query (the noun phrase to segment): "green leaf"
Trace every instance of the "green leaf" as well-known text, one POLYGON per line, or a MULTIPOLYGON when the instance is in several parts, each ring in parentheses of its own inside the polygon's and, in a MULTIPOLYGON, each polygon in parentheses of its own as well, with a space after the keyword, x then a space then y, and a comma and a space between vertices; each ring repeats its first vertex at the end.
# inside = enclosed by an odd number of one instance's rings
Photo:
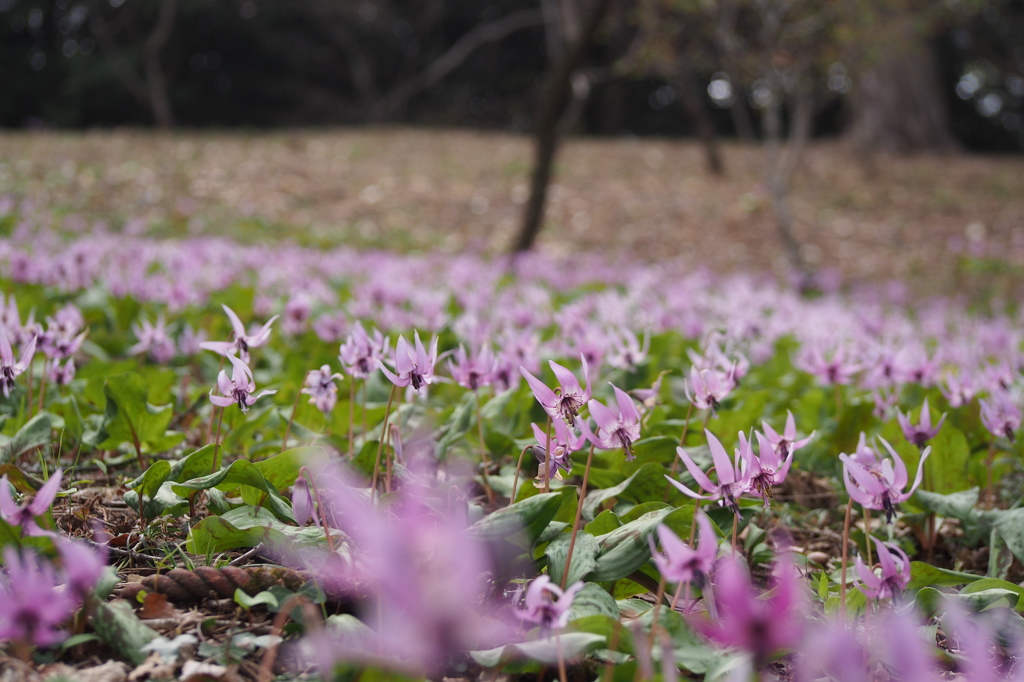
POLYGON ((562 503, 563 492, 551 492, 538 494, 493 512, 471 526, 468 531, 477 537, 488 540, 509 539, 521 533, 526 542, 526 546, 532 546, 557 513, 562 503))
POLYGON ((235 602, 245 609, 250 610, 256 606, 265 606, 272 610, 278 609, 280 605, 276 596, 272 593, 268 591, 263 591, 253 596, 250 596, 239 588, 235 590, 234 598, 235 602))
POLYGON ((588 532, 595 536, 604 535, 621 526, 623 522, 610 510, 604 510, 593 521, 585 525, 584 529, 588 532))
POLYGON ((155 406, 148 403, 148 388, 143 377, 135 372, 109 376, 104 383, 103 390, 106 400, 104 419, 100 435, 100 447, 114 449, 125 443, 131 444, 140 452, 155 452, 168 449, 182 440, 185 435, 166 431, 173 415, 171 405, 155 406))
POLYGON ((603 490, 595 490, 588 493, 583 503, 583 519, 593 520, 598 512, 599 507, 606 501, 617 497, 637 502, 662 499, 669 483, 665 478, 665 468, 661 464, 649 463, 644 464, 626 479, 617 485, 603 490))
POLYGON ((453 444, 463 438, 473 424, 475 408, 475 396, 473 392, 466 392, 462 399, 453 412, 449 420, 441 426, 443 434, 437 441, 435 452, 437 458, 442 461, 453 444))
POLYGON ((931 586, 944 586, 965 584, 979 580, 981 576, 944 569, 924 562, 911 562, 911 576, 908 589, 916 589, 931 586))
POLYGON ((0 451, 0 464, 7 463, 33 448, 49 444, 51 440, 51 435, 53 420, 53 416, 46 412, 41 412, 24 424, 2 447, 0 451))
POLYGON ((984 578, 967 585, 960 593, 961 596, 972 595, 979 595, 988 593, 997 599, 996 591, 1009 592, 1015 594, 1008 605, 1019 611, 1024 611, 1024 587, 999 578, 984 578))
POLYGON ((508 645, 488 650, 469 652, 473 659, 479 664, 485 667, 495 667, 505 662, 519 658, 524 658, 546 664, 557 663, 560 649, 562 657, 567 660, 595 650, 601 647, 606 641, 604 636, 585 632, 571 632, 558 635, 558 643, 554 637, 534 641, 508 645))
POLYGON ((130 604, 125 601, 116 601, 97 604, 92 620, 93 627, 98 635, 121 656, 135 665, 140 665, 148 655, 141 648, 159 636, 157 632, 145 625, 135 614, 130 604))
POLYGON ((294 522, 290 504, 264 476, 258 466, 246 460, 236 460, 227 468, 211 474, 172 485, 174 493, 186 498, 192 490, 203 490, 211 488, 217 488, 223 491, 229 491, 242 487, 243 500, 247 495, 246 486, 258 491, 253 502, 267 507, 281 520, 294 522))
POLYGON ((930 441, 932 452, 925 464, 928 470, 931 492, 943 494, 955 493, 963 490, 967 479, 967 469, 970 457, 970 448, 966 438, 962 432, 947 422, 936 436, 930 441))
POLYGON ((590 580, 598 582, 622 579, 639 568, 651 558, 648 538, 661 523, 665 522, 673 514, 681 516, 685 513, 692 517, 692 507, 673 510, 669 508, 653 511, 598 538, 600 553, 597 559, 597 567, 590 576, 590 580))
POLYGON ((323 531, 315 527, 307 527, 301 528, 284 524, 265 508, 259 507, 243 506, 229 511, 222 515, 208 517, 191 528, 186 543, 186 550, 191 553, 205 556, 233 549, 256 546, 262 542, 271 546, 285 545, 289 540, 301 544, 320 544, 326 540, 323 531))
POLYGON ((586 577, 596 566, 596 557, 599 551, 597 540, 591 534, 584 531, 578 531, 569 568, 569 578, 563 581, 563 572, 571 539, 571 533, 563 533, 550 542, 545 550, 545 554, 548 559, 548 574, 554 583, 570 585, 586 577))
MULTIPOLYGON (((597 583, 587 582, 573 600, 570 610, 570 623, 582 618, 597 615, 602 615, 616 620, 621 616, 615 599, 597 583)), ((572 585, 571 580, 566 586, 572 585)))

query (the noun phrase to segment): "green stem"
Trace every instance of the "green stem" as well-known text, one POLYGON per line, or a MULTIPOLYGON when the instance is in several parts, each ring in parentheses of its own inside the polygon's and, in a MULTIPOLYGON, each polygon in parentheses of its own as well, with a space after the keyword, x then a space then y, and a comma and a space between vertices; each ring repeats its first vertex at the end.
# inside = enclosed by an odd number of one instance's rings
POLYGON ((586 464, 582 483, 579 495, 576 513, 571 533, 571 537, 568 552, 565 563, 561 583, 561 589, 565 589, 568 577, 570 564, 578 532, 581 519, 583 505, 586 494, 589 476, 595 446, 591 444, 586 464))
POLYGON ((295 400, 294 400, 289 420, 286 427, 286 431, 283 439, 280 452, 284 452, 287 447, 287 444, 290 434, 299 399, 302 394, 300 388, 296 394, 295 400))
POLYGON ((842 555, 840 596, 841 600, 840 607, 844 619, 846 615, 846 598, 847 584, 846 579, 847 575, 848 553, 848 548, 853 501, 851 497, 847 504, 844 523, 842 543, 842 555))
POLYGON ((393 401, 396 392, 397 386, 393 384, 391 389, 386 407, 378 448, 376 455, 371 485, 371 491, 375 494, 379 476, 381 459, 384 442, 388 434, 388 422, 393 401))
POLYGON ((474 389, 474 397, 476 416, 478 428, 478 436, 480 444, 480 452, 482 468, 481 470, 482 480, 487 498, 489 504, 493 504, 495 499, 493 491, 489 483, 487 471, 490 465, 484 435, 484 429, 481 409, 478 392, 474 389))

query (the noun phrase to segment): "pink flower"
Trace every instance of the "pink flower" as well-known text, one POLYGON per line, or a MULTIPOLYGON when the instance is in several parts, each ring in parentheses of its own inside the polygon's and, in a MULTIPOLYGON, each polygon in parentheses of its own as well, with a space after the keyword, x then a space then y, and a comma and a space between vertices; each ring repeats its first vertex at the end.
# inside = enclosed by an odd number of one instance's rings
POLYGON ((712 482, 708 476, 697 466, 683 448, 676 447, 677 453, 699 486, 710 494, 701 495, 666 475, 666 479, 684 494, 697 499, 718 500, 720 505, 729 507, 738 514, 737 499, 743 494, 750 491, 750 480, 739 462, 740 458, 738 451, 731 462, 721 442, 709 431, 704 429, 718 479, 718 484, 712 482))
POLYGON ((917 425, 913 425, 910 420, 910 413, 905 415, 899 410, 897 414, 898 423, 908 441, 915 444, 919 448, 923 448, 928 441, 937 435, 946 417, 945 412, 941 417, 937 425, 932 429, 927 397, 923 402, 920 414, 920 420, 917 425))
POLYGON ((241 360, 233 355, 226 355, 233 367, 232 376, 230 380, 224 369, 218 374, 217 388, 222 395, 214 395, 212 388, 210 392, 210 400, 217 406, 226 407, 236 403, 243 413, 247 413, 249 407, 255 403, 257 399, 265 395, 275 395, 276 390, 265 390, 256 395, 252 395, 256 388, 250 368, 241 360))
MULTIPOLYGON (((553 477, 561 480, 561 469, 568 474, 572 468, 570 457, 571 453, 577 451, 586 441, 585 434, 575 435, 571 427, 561 420, 552 420, 553 432, 550 437, 551 454, 550 463, 553 468, 548 474, 549 478, 553 477)), ((534 423, 530 425, 539 444, 532 448, 534 454, 541 463, 539 474, 542 481, 544 477, 547 458, 545 447, 549 437, 542 428, 534 423)))
POLYGON ((1022 416, 1020 408, 1008 393, 996 392, 988 399, 980 399, 981 418, 984 425, 994 436, 1007 438, 1010 442, 1014 442, 1014 432, 1021 427, 1022 416))
POLYGON ((227 306, 222 304, 225 313, 229 318, 233 331, 234 339, 229 342, 201 342, 199 347, 226 356, 236 354, 247 365, 250 361, 249 349, 261 346, 269 339, 271 327, 277 316, 273 317, 258 330, 254 333, 249 334, 235 312, 227 306))
POLYGON ((767 422, 762 422, 763 432, 768 442, 780 458, 786 458, 792 455, 792 453, 801 448, 809 442, 814 435, 814 432, 802 439, 798 440, 796 438, 797 434, 793 415, 791 411, 787 411, 787 419, 785 427, 782 434, 777 433, 767 422))
POLYGON ((34 518, 44 515, 52 504, 60 488, 62 477, 62 470, 58 469, 38 491, 32 500, 26 504, 19 506, 13 500, 6 474, 0 478, 0 516, 9 524, 20 527, 25 535, 30 536, 53 535, 38 526, 34 518))
POLYGON ((624 448, 627 462, 636 459, 632 451, 632 445, 640 436, 640 414, 632 398, 626 393, 613 385, 612 387, 615 393, 617 409, 610 408, 596 400, 590 400, 588 404, 590 415, 597 423, 598 429, 595 435, 584 420, 579 421, 581 428, 592 444, 603 449, 611 449, 624 448))
POLYGON ((377 362, 389 349, 389 339, 383 336, 379 330, 374 329, 372 337, 368 334, 360 322, 356 322, 352 332, 348 336, 346 341, 341 345, 339 358, 347 373, 353 377, 366 379, 375 366, 377 362))
POLYGON ((652 558, 659 571, 666 580, 677 583, 684 582, 694 582, 699 588, 705 577, 710 574, 718 554, 718 539, 706 514, 698 511, 695 521, 698 525, 699 535, 696 549, 691 548, 665 525, 659 525, 657 531, 662 549, 662 554, 656 553, 653 537, 647 537, 651 547, 652 558))
POLYGON ((751 490, 755 490, 761 494, 766 509, 772 496, 772 487, 783 482, 792 463, 793 455, 793 447, 787 447, 783 450, 787 453, 783 456, 780 451, 772 447, 766 437, 759 432, 755 432, 758 441, 759 451, 759 456, 755 456, 751 445, 741 431, 740 436, 740 465, 744 471, 744 476, 748 478, 751 490))
POLYGON ((532 374, 524 367, 520 365, 520 371, 529 385, 536 398, 548 415, 564 419, 567 423, 575 423, 578 418, 579 411, 591 396, 589 369, 586 357, 581 354, 581 359, 586 388, 583 389, 575 375, 565 367, 549 360, 549 365, 559 381, 560 386, 553 390, 549 388, 532 374))
POLYGON ((13 349, 4 327, 0 324, 0 388, 5 398, 9 397, 11 391, 15 385, 14 379, 25 371, 31 362, 36 347, 37 337, 33 336, 24 349, 19 361, 15 362, 13 349))
POLYGON ((863 465, 844 453, 839 456, 844 464, 844 479, 847 491, 853 499, 867 508, 885 511, 889 523, 895 514, 895 506, 909 498, 920 484, 923 474, 923 467, 931 452, 930 446, 922 451, 914 483, 908 490, 904 491, 908 478, 906 467, 902 460, 886 440, 879 438, 890 454, 892 458, 882 459, 875 468, 863 465))
POLYGON ((325 364, 318 370, 312 370, 307 373, 304 388, 301 389, 301 393, 310 395, 309 404, 315 404, 318 409, 326 415, 332 411, 337 401, 337 387, 333 381, 342 380, 343 376, 339 373, 331 373, 330 366, 325 364))
POLYGON ((586 584, 580 580, 564 590, 552 583, 548 575, 541 575, 533 580, 526 592, 524 607, 515 612, 516 616, 524 621, 538 625, 545 636, 553 630, 561 629, 567 626, 572 602, 576 595, 586 584))
POLYGON ((900 548, 884 543, 877 539, 872 537, 877 550, 877 555, 882 575, 877 575, 873 570, 865 566, 860 556, 856 557, 856 570, 861 582, 861 591, 867 596, 874 599, 893 599, 902 594, 909 582, 911 568, 909 558, 900 548))
POLYGON ((4 571, 0 576, 0 639, 15 640, 39 646, 50 646, 63 641, 66 633, 58 628, 68 619, 75 609, 75 603, 69 592, 57 589, 58 577, 51 564, 43 560, 30 549, 26 549, 21 553, 9 546, 4 549, 4 571))
POLYGON ((734 386, 729 377, 720 373, 717 369, 711 368, 700 370, 695 366, 691 366, 689 380, 684 383, 684 392, 688 400, 698 409, 717 409, 722 400, 730 393, 734 386))
POLYGON ((422 396, 426 396, 427 386, 435 381, 434 369, 438 358, 438 336, 433 338, 429 355, 425 349, 416 330, 414 334, 415 350, 400 336, 396 345, 394 362, 396 373, 388 369, 381 360, 377 359, 377 364, 385 375, 396 387, 410 387, 422 396))
POLYGON ((722 645, 739 647, 752 655, 755 669, 760 669, 780 650, 794 647, 800 640, 805 619, 802 609, 801 584, 794 567, 786 561, 777 562, 774 587, 769 598, 762 598, 751 583, 744 568, 736 558, 729 556, 723 559, 714 579, 714 598, 718 615, 718 622, 697 624, 707 637, 722 645))

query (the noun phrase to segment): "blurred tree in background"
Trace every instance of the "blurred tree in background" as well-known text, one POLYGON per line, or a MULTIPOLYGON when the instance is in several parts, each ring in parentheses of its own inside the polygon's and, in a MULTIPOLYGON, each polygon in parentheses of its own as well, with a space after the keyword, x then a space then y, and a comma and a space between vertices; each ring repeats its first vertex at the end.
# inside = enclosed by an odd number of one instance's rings
MULTIPOLYGON (((580 12, 590 4, 581 0, 425 0, 417 2, 395 0, 0 0, 0 125, 70 127, 127 125, 236 126, 331 125, 380 121, 527 131, 537 126, 541 96, 553 85, 560 39, 552 29, 552 12, 563 6, 580 12)), ((571 96, 560 120, 562 127, 593 134, 701 135, 712 163, 717 135, 767 136, 775 125, 781 140, 803 125, 809 135, 846 133, 866 148, 902 151, 924 148, 1022 149, 1024 139, 1024 0, 834 0, 644 0, 634 3, 612 1, 609 16, 590 41, 571 80, 571 96)))

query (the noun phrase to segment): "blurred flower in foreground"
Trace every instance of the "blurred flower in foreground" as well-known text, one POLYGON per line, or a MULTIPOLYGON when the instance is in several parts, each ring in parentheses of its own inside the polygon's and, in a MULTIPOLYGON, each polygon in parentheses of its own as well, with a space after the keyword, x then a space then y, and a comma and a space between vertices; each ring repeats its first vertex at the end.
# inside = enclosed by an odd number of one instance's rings
POLYGON ((512 635, 511 618, 500 605, 487 599, 486 574, 491 568, 485 545, 468 534, 464 511, 452 507, 451 490, 434 490, 421 482, 430 476, 413 472, 386 509, 377 507, 363 489, 350 484, 342 467, 333 464, 316 474, 316 484, 324 501, 327 523, 347 534, 346 559, 339 555, 303 555, 304 563, 316 572, 326 589, 360 594, 360 620, 369 627, 357 633, 347 632, 331 638, 328 631, 307 642, 323 671, 330 670, 336 662, 376 665, 418 674, 435 671, 455 653, 496 646, 507 642, 512 635))
POLYGON ((881 568, 881 574, 877 575, 873 570, 865 565, 860 556, 856 557, 856 570, 861 582, 860 590, 867 596, 874 599, 896 599, 901 595, 909 583, 910 577, 910 561, 906 554, 900 548, 886 544, 875 538, 871 538, 874 542, 877 552, 878 561, 881 568))
POLYGON ((659 571, 668 581, 676 583, 691 582, 700 588, 706 576, 710 574, 718 554, 718 539, 707 515, 699 511, 695 520, 700 531, 696 549, 690 547, 665 525, 659 525, 657 531, 662 549, 662 553, 657 553, 652 535, 648 538, 651 548, 652 558, 659 571))
POLYGON ((19 506, 13 500, 6 474, 0 478, 0 516, 10 525, 20 527, 25 536, 37 536, 52 534, 40 528, 35 521, 36 517, 44 515, 52 504, 60 488, 63 470, 58 469, 38 491, 32 500, 26 504, 19 506))
POLYGON ((25 549, 21 554, 13 547, 9 546, 4 549, 4 569, 0 577, 0 639, 7 639, 38 646, 48 646, 61 642, 66 634, 58 628, 69 618, 76 605, 70 593, 56 588, 59 582, 57 573, 49 562, 43 560, 30 549, 25 549))

